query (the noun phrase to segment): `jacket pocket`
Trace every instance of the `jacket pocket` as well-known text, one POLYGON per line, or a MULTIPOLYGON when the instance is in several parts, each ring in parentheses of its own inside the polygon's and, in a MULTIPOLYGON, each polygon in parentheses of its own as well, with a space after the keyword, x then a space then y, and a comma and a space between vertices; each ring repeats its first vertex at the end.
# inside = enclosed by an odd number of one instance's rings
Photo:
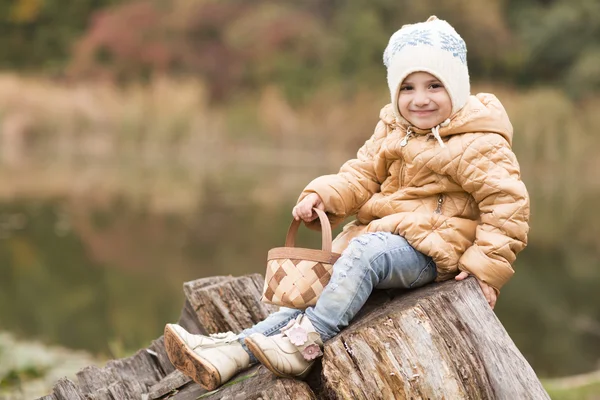
POLYGON ((410 284, 409 288, 417 288, 434 281, 437 276, 437 270, 435 262, 430 257, 426 257, 430 260, 425 267, 421 270, 419 275, 414 282, 410 284))

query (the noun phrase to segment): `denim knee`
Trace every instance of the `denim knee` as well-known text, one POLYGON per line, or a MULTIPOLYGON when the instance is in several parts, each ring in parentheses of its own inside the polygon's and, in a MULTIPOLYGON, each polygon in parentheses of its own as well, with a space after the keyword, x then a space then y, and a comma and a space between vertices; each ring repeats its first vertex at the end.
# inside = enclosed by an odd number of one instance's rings
POLYGON ((355 260, 361 258, 364 260, 368 260, 375 256, 377 252, 382 251, 382 246, 378 246, 378 243, 382 243, 382 239, 380 237, 375 243, 374 239, 380 236, 376 234, 372 233, 366 233, 352 239, 349 243, 347 248, 343 254, 348 256, 355 260))
POLYGON ((393 248, 405 247, 411 247, 403 237, 387 232, 375 232, 363 234, 351 240, 348 246, 342 256, 363 268, 370 268, 377 267, 375 261, 382 255, 393 248))

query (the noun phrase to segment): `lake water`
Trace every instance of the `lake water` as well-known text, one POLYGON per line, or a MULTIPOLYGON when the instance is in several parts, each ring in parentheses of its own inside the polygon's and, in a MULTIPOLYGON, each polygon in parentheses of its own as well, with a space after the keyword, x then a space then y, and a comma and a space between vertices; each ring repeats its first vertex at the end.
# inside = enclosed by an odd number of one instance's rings
MULTIPOLYGON (((282 245, 290 216, 291 202, 276 206, 261 206, 238 197, 216 192, 194 210, 184 214, 155 212, 142 205, 117 198, 101 202, 90 199, 24 199, 5 201, 0 204, 0 330, 7 330, 22 338, 40 338, 46 342, 83 349, 110 357, 121 357, 147 345, 161 335, 165 323, 178 320, 183 301, 182 282, 212 275, 239 275, 264 271, 266 254, 269 248, 282 245)), ((559 248, 536 242, 534 236, 528 249, 520 255, 515 267, 517 274, 502 292, 496 311, 498 316, 519 348, 541 376, 564 375, 587 371, 596 367, 600 357, 600 284, 600 277, 594 252, 579 251, 575 260, 567 247, 559 248)), ((320 238, 313 233, 303 232, 301 239, 306 246, 319 246, 320 238)))

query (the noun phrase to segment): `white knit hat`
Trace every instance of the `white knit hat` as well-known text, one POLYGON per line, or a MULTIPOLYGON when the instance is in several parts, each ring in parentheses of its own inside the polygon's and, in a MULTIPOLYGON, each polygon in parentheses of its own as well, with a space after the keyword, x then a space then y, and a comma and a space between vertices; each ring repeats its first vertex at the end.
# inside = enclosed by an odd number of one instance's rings
POLYGON ((384 63, 387 68, 387 76, 394 113, 400 117, 398 105, 398 91, 403 80, 412 73, 421 71, 430 73, 440 80, 448 92, 452 103, 452 115, 456 114, 466 103, 470 94, 470 86, 466 55, 467 51, 465 42, 450 24, 432 15, 427 21, 409 25, 405 25, 391 36, 389 43, 384 52, 384 63))

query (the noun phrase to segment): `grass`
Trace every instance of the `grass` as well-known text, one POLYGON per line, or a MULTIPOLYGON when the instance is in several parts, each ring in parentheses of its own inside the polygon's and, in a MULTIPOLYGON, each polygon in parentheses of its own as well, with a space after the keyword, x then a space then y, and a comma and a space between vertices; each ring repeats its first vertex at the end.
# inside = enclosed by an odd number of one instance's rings
POLYGON ((368 112, 360 113, 361 121, 347 119, 347 112, 357 113, 366 103, 375 104, 360 97, 352 101, 346 101, 326 111, 321 101, 299 110, 293 110, 275 89, 266 89, 254 99, 242 100, 227 106, 212 107, 207 104, 202 86, 199 82, 155 81, 151 85, 122 88, 91 84, 68 86, 44 80, 26 79, 13 75, 0 75, 0 129, 3 133, 0 142, 0 175, 6 184, 0 189, 0 197, 75 195, 91 193, 93 197, 117 193, 149 202, 153 209, 187 211, 201 201, 198 188, 216 175, 228 177, 251 175, 255 181, 257 171, 265 178, 281 182, 280 189, 297 192, 299 185, 290 186, 289 175, 296 176, 295 182, 306 182, 313 176, 335 170, 359 143, 372 131, 378 107, 371 105, 368 112), (340 129, 348 136, 342 143, 334 139, 340 129), (284 176, 275 170, 282 168, 293 173, 284 176))
MULTIPOLYGON (((203 202, 203 188, 215 178, 232 183, 232 191, 242 197, 248 195, 235 188, 237 182, 250 182, 242 190, 254 185, 251 194, 259 202, 276 203, 295 199, 300 189, 316 176, 336 171, 372 133, 381 105, 389 98, 385 86, 349 95, 337 87, 319 88, 314 97, 302 105, 292 106, 276 87, 266 87, 251 96, 241 97, 223 105, 210 105, 202 82, 158 79, 145 86, 118 87, 91 83, 66 84, 5 74, 0 76, 0 175, 4 184, 0 189, 0 197, 86 195, 92 198, 106 198, 117 194, 148 205, 152 210, 189 212, 203 202)), ((600 247, 600 213, 588 213, 600 192, 600 181, 593 176, 600 167, 600 159, 594 152, 600 145, 600 137, 594 133, 600 125, 600 95, 576 103, 560 90, 548 87, 522 91, 492 84, 480 84, 472 90, 495 92, 509 111, 514 128, 514 147, 536 212, 531 222, 537 241, 550 244, 559 242, 566 233, 593 247, 600 247), (591 231, 580 231, 581 224, 588 226, 591 231)))
MULTIPOLYGON (((350 95, 338 87, 319 88, 311 99, 302 105, 292 106, 276 87, 267 87, 223 105, 210 105, 202 82, 157 79, 146 85, 122 87, 91 83, 63 84, 44 79, 25 78, 12 74, 0 74, 0 180, 0 198, 78 196, 102 199, 118 194, 138 203, 144 203, 154 210, 188 212, 204 201, 203 187, 216 178, 231 183, 231 191, 246 196, 248 187, 253 187, 251 195, 261 202, 290 202, 305 184, 318 175, 335 172, 372 133, 382 104, 388 100, 388 93, 382 78, 382 86, 350 95)), ((514 128, 514 148, 535 209, 531 225, 538 242, 557 243, 567 234, 592 247, 600 247, 600 215, 595 211, 595 200, 600 193, 600 181, 594 177, 600 166, 596 151, 600 146, 600 137, 596 133, 600 125, 600 94, 576 103, 558 89, 544 87, 523 91, 492 84, 478 84, 472 90, 495 92, 509 111, 514 128)))
POLYGON ((22 400, 36 398, 50 393, 56 380, 64 376, 74 379, 76 372, 88 365, 98 364, 99 362, 86 353, 53 346, 47 346, 42 343, 20 340, 4 332, 0 332, 0 399, 22 400))
MULTIPOLYGON (((159 79, 146 86, 117 87, 90 83, 67 85, 41 79, 26 78, 0 74, 0 126, 3 130, 0 162, 3 172, 36 174, 45 171, 54 176, 46 186, 65 186, 73 181, 61 182, 60 176, 77 176, 82 181, 98 182, 107 187, 135 192, 141 186, 161 185, 163 181, 175 181, 174 185, 198 187, 203 175, 229 170, 264 167, 308 172, 333 171, 346 159, 354 155, 357 149, 372 132, 381 106, 389 98, 384 86, 348 96, 339 88, 322 88, 304 105, 292 107, 277 88, 267 87, 253 95, 218 106, 208 104, 205 89, 200 82, 159 79)), ((563 201, 572 210, 587 190, 600 188, 593 174, 600 162, 593 152, 600 142, 593 128, 600 126, 600 115, 595 111, 600 105, 600 95, 576 104, 558 89, 541 88, 522 93, 510 88, 482 84, 473 91, 483 90, 497 93, 510 113, 515 130, 515 150, 522 165, 523 172, 533 194, 564 193, 565 187, 570 189, 563 201)))
POLYGON ((600 399, 600 370, 570 377, 541 381, 553 400, 596 400, 600 399))
POLYGON ((16 368, 6 371, 3 376, 0 377, 0 390, 14 390, 22 387, 26 382, 41 378, 45 376, 49 368, 47 367, 40 367, 31 365, 21 368, 16 368))
POLYGON ((588 385, 582 386, 576 388, 562 389, 547 389, 551 399, 556 400, 596 400, 600 399, 600 382, 596 383, 592 383, 588 385))

